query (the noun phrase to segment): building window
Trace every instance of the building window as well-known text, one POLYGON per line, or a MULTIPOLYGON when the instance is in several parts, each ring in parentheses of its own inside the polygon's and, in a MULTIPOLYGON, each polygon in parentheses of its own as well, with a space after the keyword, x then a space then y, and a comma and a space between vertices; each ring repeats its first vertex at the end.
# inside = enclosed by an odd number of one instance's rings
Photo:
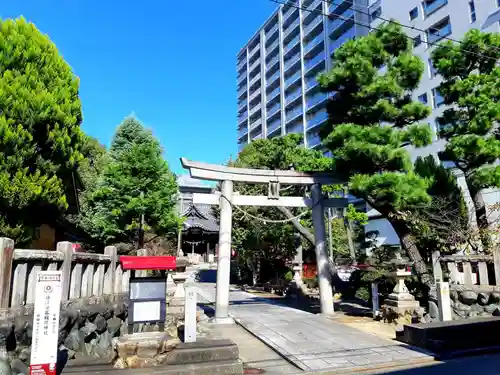
MULTIPOLYGON (((409 15, 410 21, 416 19, 418 16, 418 7, 416 7, 412 9, 409 13, 409 15)), ((499 1, 500 1, 500 0, 497 0, 499 1)))
POLYGON ((419 96, 418 97, 418 101, 424 104, 428 104, 428 100, 427 93, 425 93, 419 96))
POLYGON ((500 0, 497 0, 497 7, 499 7, 500 9, 500 0))
POLYGON ((472 1, 469 1, 469 8, 470 18, 470 22, 473 23, 475 22, 477 18, 476 17, 476 12, 475 7, 474 0, 470 0, 472 1))
POLYGON ((414 47, 415 47, 419 46, 422 42, 422 39, 420 34, 418 35, 417 36, 413 38, 413 43, 414 47))
POLYGON ((440 106, 444 105, 444 99, 440 92, 439 93, 439 89, 437 87, 432 90, 432 92, 434 108, 439 108, 440 106))
POLYGON ((451 34, 452 30, 449 16, 435 24, 426 31, 427 38, 427 42, 432 45, 438 42, 445 37, 451 34))
POLYGON ((422 3, 423 11, 425 16, 427 17, 429 16, 436 11, 446 5, 447 5, 448 1, 449 0, 424 0, 422 3))
POLYGON ((431 78, 435 77, 438 73, 436 68, 434 66, 431 59, 428 59, 429 73, 430 78, 431 78))
POLYGON ((370 19, 371 17, 371 22, 372 22, 380 17, 382 13, 382 7, 378 7, 378 8, 374 10, 371 14, 370 19))

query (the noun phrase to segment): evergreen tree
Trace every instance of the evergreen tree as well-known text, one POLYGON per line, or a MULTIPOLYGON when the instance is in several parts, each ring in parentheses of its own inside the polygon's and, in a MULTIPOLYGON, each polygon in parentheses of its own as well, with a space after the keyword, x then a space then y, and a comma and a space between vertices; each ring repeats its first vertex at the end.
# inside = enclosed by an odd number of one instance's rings
POLYGON ((149 130, 145 129, 136 118, 127 118, 118 128, 110 149, 108 162, 99 180, 96 188, 92 193, 88 203, 88 209, 82 221, 88 232, 99 242, 107 244, 121 242, 130 244, 136 242, 139 227, 141 214, 144 214, 145 229, 158 235, 171 235, 176 233, 180 223, 175 208, 178 190, 174 174, 170 172, 167 164, 162 155, 162 148, 149 130))
POLYGON ((0 224, 0 235, 13 238, 18 244, 30 241, 32 229, 44 223, 51 224, 68 208, 66 191, 73 192, 72 177, 76 165, 82 156, 80 152, 82 137, 80 126, 82 120, 81 105, 79 97, 79 81, 48 37, 23 18, 0 20, 0 224))
POLYGON ((432 278, 417 247, 408 222, 408 215, 412 207, 429 203, 431 199, 427 192, 430 181, 415 173, 406 145, 421 146, 431 143, 431 131, 428 125, 418 124, 430 114, 430 108, 412 99, 412 94, 418 86, 424 69, 423 62, 412 54, 412 44, 398 25, 388 24, 366 36, 347 42, 335 52, 332 71, 319 75, 318 79, 323 91, 335 93, 328 105, 329 121, 322 131, 323 144, 332 152, 335 171, 349 183, 349 189, 352 194, 364 199, 391 223, 423 283, 428 285, 432 284, 432 278))
POLYGON ((500 155, 500 136, 497 126, 500 116, 500 69, 498 65, 500 58, 500 33, 483 33, 475 29, 466 34, 462 42, 445 42, 433 51, 432 60, 437 72, 444 78, 439 88, 445 104, 451 105, 438 120, 442 130, 440 134, 448 140, 445 151, 441 155, 443 159, 453 161, 456 167, 463 172, 474 205, 476 219, 480 232, 484 250, 491 249, 486 206, 480 190, 491 187, 500 187, 500 167, 497 162, 500 155))

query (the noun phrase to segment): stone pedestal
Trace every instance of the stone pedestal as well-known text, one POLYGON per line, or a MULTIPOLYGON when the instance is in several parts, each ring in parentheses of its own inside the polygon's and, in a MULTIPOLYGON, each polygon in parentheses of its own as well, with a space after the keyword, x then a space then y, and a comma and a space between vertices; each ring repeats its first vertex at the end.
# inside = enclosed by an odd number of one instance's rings
POLYGON ((114 339, 113 343, 115 354, 115 358, 113 364, 115 368, 136 368, 151 367, 157 365, 158 357, 172 351, 180 342, 179 338, 174 338, 163 332, 144 332, 125 335, 114 339))
POLYGON ((419 302, 415 300, 414 296, 409 293, 408 289, 405 284, 404 279, 412 274, 410 272, 400 268, 394 274, 396 281, 396 285, 392 292, 385 301, 385 306, 389 308, 398 314, 403 315, 407 313, 411 314, 420 308, 419 302))
POLYGON ((174 295, 174 298, 179 298, 184 299, 185 295, 184 286, 185 281, 186 283, 187 275, 184 273, 178 273, 172 276, 172 277, 174 284, 175 282, 176 287, 174 295))

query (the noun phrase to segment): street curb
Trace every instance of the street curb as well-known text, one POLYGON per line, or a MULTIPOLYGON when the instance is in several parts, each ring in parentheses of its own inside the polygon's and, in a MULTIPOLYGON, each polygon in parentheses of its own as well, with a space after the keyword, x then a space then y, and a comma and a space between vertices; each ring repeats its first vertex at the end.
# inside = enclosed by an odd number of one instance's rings
POLYGON ((430 364, 436 365, 440 363, 433 358, 427 358, 423 359, 404 360, 378 365, 371 365, 370 367, 364 366, 347 367, 336 369, 322 370, 310 372, 305 372, 305 374, 318 375, 342 374, 357 373, 377 373, 377 371, 385 370, 396 371, 398 370, 413 369, 424 366, 430 364))
POLYGON ((460 350, 438 354, 435 355, 437 360, 447 360, 451 359, 464 358, 480 355, 495 354, 500 352, 500 346, 493 346, 491 347, 483 347, 471 349, 464 350, 460 350))

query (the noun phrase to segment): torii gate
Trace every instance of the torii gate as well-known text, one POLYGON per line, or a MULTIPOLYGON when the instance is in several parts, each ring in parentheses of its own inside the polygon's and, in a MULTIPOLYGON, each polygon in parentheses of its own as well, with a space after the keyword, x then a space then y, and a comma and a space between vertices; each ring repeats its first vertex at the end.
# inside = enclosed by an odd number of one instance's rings
POLYGON ((228 313, 229 301, 230 267, 232 222, 232 205, 253 206, 311 207, 315 234, 315 249, 317 262, 318 282, 320 291, 321 313, 329 315, 334 313, 333 297, 325 238, 324 207, 347 207, 347 198, 339 198, 325 199, 322 194, 321 185, 328 185, 340 182, 332 174, 324 173, 306 173, 293 171, 253 169, 229 167, 193 161, 181 157, 180 162, 184 168, 188 169, 192 178, 222 182, 221 193, 209 194, 193 193, 193 203, 201 204, 220 205, 220 216, 217 279, 216 284, 216 300, 215 323, 228 323, 233 322, 228 313), (260 184, 269 184, 268 196, 253 196, 233 194, 233 182, 260 184), (279 197, 280 184, 291 185, 310 185, 312 198, 296 197, 279 197))

